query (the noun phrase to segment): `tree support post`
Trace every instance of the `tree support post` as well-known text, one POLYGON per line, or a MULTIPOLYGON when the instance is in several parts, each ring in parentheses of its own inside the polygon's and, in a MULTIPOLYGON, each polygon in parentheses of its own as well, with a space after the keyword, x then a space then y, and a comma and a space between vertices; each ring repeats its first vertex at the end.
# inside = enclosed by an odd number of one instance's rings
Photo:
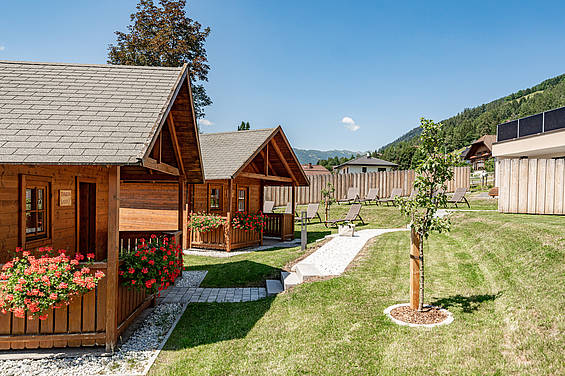
POLYGON ((411 235, 410 258, 410 306, 413 310, 417 310, 419 308, 420 296, 420 245, 421 241, 420 234, 411 227, 411 235))

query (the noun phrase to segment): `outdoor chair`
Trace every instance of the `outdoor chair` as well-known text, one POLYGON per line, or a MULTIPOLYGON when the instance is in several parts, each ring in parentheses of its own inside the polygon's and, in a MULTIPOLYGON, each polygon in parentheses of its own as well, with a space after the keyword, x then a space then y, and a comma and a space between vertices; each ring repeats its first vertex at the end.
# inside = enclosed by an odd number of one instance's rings
POLYGON ((359 200, 359 189, 355 187, 350 187, 347 192, 347 194, 345 198, 338 200, 337 201, 338 204, 344 203, 349 204, 355 202, 359 200))
MULTIPOLYGON (((309 223, 316 218, 319 220, 319 223, 323 223, 320 215, 318 212, 320 204, 318 203, 310 203, 312 204, 308 204, 306 212, 306 219, 307 223, 309 223)), ((296 221, 300 221, 302 220, 301 215, 301 213, 297 213, 298 215, 295 219, 296 221)))
POLYGON ((264 201, 263 208, 263 213, 273 213, 273 210, 275 202, 273 201, 264 201))
POLYGON ((449 199, 448 197, 447 203, 453 203, 456 208, 458 203, 466 203, 470 209, 470 204, 465 195, 468 189, 464 188, 457 188, 454 194, 449 199))
POLYGON ((339 219, 331 220, 324 222, 327 228, 329 226, 327 225, 336 226, 342 223, 348 222, 352 222, 356 220, 358 220, 364 225, 365 223, 362 218, 361 219, 360 212, 362 207, 362 203, 356 203, 352 204, 347 214, 343 217, 339 219))
POLYGON ((401 196, 402 194, 402 189, 400 188, 393 188, 391 194, 388 198, 383 198, 378 200, 377 202, 380 203, 386 203, 387 205, 388 206, 390 202, 391 203, 395 206, 395 200, 396 198, 401 196))
POLYGON ((376 202, 374 203, 377 204, 379 199, 378 192, 379 194, 379 188, 370 188, 366 195, 363 199, 359 200, 359 202, 368 204, 372 202, 376 202))

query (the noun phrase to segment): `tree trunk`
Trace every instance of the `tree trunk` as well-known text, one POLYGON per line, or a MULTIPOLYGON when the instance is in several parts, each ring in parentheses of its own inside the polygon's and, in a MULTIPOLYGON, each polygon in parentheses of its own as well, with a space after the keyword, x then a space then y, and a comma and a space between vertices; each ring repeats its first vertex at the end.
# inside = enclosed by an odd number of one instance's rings
POLYGON ((420 290, 419 297, 418 311, 422 311, 423 310, 424 300, 424 262, 423 235, 421 232, 419 235, 420 239, 419 246, 419 274, 420 278, 419 289, 420 290))
POLYGON ((421 239, 420 232, 415 231, 412 227, 411 232, 410 264, 410 305, 411 309, 415 310, 419 309, 420 295, 420 249, 421 239))

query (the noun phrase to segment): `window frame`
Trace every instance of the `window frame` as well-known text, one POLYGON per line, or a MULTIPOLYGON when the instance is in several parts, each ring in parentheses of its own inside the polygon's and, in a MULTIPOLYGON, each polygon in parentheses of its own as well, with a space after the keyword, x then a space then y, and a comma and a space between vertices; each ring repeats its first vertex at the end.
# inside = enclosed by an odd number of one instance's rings
POLYGON ((210 184, 208 188, 208 210, 211 211, 222 211, 222 185, 216 184, 210 184), (216 207, 212 207, 212 190, 214 190, 215 189, 219 190, 218 191, 218 198, 217 196, 218 206, 216 207))
POLYGON ((52 197, 52 177, 33 175, 27 175, 21 174, 20 181, 19 220, 18 227, 19 233, 20 247, 25 248, 38 247, 50 244, 52 240, 53 206, 52 197), (44 214, 43 223, 44 230, 40 233, 28 234, 27 229, 27 217, 28 211, 37 214, 40 212, 44 214), (43 209, 33 209, 27 210, 27 189, 44 189, 43 205, 43 209))
POLYGON ((236 192, 236 211, 239 212, 249 212, 249 187, 245 186, 238 186, 236 192), (244 210, 240 210, 239 204, 243 199, 244 205, 244 210), (244 197, 242 200, 239 196, 240 192, 244 192, 244 197))

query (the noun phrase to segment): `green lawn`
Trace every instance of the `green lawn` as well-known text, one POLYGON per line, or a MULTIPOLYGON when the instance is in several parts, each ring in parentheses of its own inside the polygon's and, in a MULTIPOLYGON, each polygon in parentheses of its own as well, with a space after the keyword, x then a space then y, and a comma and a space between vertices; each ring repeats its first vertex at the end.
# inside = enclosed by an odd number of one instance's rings
MULTIPOLYGON (((280 269, 286 264, 302 255, 300 247, 276 249, 250 253, 226 258, 196 256, 184 256, 185 265, 191 270, 208 270, 208 273, 201 287, 231 287, 264 286, 266 279, 277 278, 280 274, 280 269)), ((398 208, 391 206, 364 205, 361 212, 361 216, 367 224, 358 226, 358 229, 373 228, 392 228, 405 227, 408 223, 407 219, 400 215, 398 208)), ((322 224, 317 223, 308 225, 308 241, 309 245, 329 234, 336 232, 336 228, 329 228, 322 224)), ((496 209, 496 201, 488 200, 471 200, 471 209, 496 209)), ((330 213, 330 219, 340 218, 346 214, 351 205, 332 205, 330 213)), ((298 212, 305 210, 305 206, 298 206, 298 212)), ((296 237, 300 237, 298 224, 296 237)), ((320 208, 320 214, 324 220, 324 214, 320 208)))
POLYGON ((455 314, 455 321, 450 325, 433 329, 400 327, 390 322, 382 313, 387 306, 408 300, 408 237, 406 232, 386 234, 373 240, 356 266, 340 277, 325 281, 305 284, 274 298, 244 303, 190 304, 151 371, 150 375, 377 375, 427 375, 431 374, 484 375, 550 375, 565 374, 565 265, 565 218, 550 216, 506 215, 494 212, 455 213, 452 233, 433 235, 426 249, 426 301, 448 308, 455 314))

